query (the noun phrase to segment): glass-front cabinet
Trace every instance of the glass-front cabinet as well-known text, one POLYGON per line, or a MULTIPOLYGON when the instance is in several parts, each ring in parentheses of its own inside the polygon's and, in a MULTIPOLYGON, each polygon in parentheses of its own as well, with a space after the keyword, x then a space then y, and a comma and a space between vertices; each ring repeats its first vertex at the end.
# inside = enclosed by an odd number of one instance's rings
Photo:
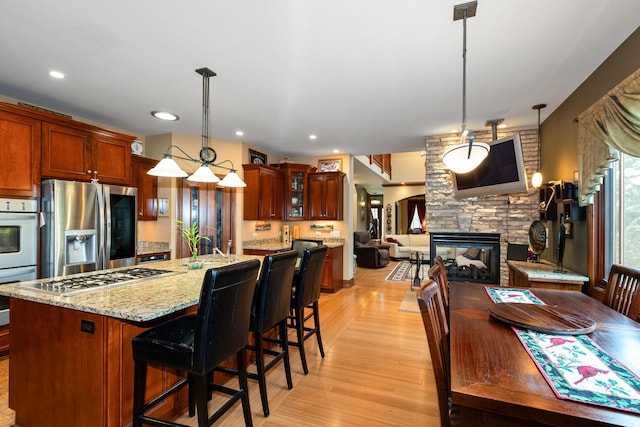
POLYGON ((314 172, 316 168, 306 164, 282 163, 277 166, 284 172, 284 220, 309 220, 308 207, 308 174, 314 172))

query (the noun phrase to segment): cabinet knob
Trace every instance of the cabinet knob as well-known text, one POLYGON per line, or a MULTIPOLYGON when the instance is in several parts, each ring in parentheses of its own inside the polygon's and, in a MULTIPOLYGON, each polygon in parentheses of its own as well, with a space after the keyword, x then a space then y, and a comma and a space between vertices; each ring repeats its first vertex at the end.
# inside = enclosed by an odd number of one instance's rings
POLYGON ((87 173, 90 174, 93 172, 90 168, 88 171, 87 169, 87 173))

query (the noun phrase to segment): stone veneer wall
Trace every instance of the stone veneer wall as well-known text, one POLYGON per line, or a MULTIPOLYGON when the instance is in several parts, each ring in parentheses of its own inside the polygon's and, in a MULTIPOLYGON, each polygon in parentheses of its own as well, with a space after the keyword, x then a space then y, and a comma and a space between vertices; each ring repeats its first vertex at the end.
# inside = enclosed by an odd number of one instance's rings
MULTIPOLYGON (((508 243, 528 244, 528 228, 533 220, 539 219, 538 204, 538 192, 531 188, 528 193, 478 197, 459 199, 453 197, 452 175, 442 162, 442 155, 447 148, 460 143, 460 134, 426 136, 425 179, 425 194, 427 214, 427 231, 472 232, 501 233, 500 285, 508 286, 508 269, 505 262, 508 243)), ((526 172, 529 185, 531 176, 537 167, 537 127, 503 129, 498 131, 498 139, 520 132, 526 172)), ((492 139, 492 130, 474 132, 476 141, 489 143, 492 139)))

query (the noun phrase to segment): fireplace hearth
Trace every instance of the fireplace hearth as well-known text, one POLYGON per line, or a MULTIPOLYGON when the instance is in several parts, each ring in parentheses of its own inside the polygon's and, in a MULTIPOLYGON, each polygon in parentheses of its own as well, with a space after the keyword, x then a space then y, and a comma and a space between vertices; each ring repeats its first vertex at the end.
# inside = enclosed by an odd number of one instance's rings
POLYGON ((430 245, 431 263, 436 255, 440 255, 444 261, 447 272, 447 276, 450 281, 464 281, 500 285, 500 233, 434 232, 430 232, 430 245))

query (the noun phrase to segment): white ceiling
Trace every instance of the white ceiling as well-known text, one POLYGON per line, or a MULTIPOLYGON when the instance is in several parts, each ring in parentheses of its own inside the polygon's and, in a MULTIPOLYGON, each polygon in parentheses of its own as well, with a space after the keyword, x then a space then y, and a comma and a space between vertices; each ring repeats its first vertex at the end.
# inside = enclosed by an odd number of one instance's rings
MULTIPOLYGON (((453 6, 465 1, 441 0, 204 0, 171 1, 161 0, 61 1, 22 0, 0 2, 0 94, 144 136, 168 133, 200 134, 202 111, 202 78, 193 70, 205 66, 219 74, 211 80, 211 137, 234 140, 237 128, 244 131, 243 141, 285 156, 326 155, 336 148, 344 153, 363 154, 422 150, 425 135, 443 133, 460 126, 462 115, 462 21, 453 21, 453 6), (170 124, 150 117, 150 110, 167 109, 180 115, 181 120, 170 124), (46 74, 53 68, 68 74, 65 80, 54 80, 46 74), (316 142, 308 139, 310 132, 318 135, 316 142)), ((543 120, 565 99, 639 26, 640 4, 639 0, 478 0, 477 15, 467 21, 467 121, 470 128, 483 129, 487 120, 501 118, 510 126, 534 125, 538 114, 530 108, 539 103, 549 104, 542 112, 543 120)))

